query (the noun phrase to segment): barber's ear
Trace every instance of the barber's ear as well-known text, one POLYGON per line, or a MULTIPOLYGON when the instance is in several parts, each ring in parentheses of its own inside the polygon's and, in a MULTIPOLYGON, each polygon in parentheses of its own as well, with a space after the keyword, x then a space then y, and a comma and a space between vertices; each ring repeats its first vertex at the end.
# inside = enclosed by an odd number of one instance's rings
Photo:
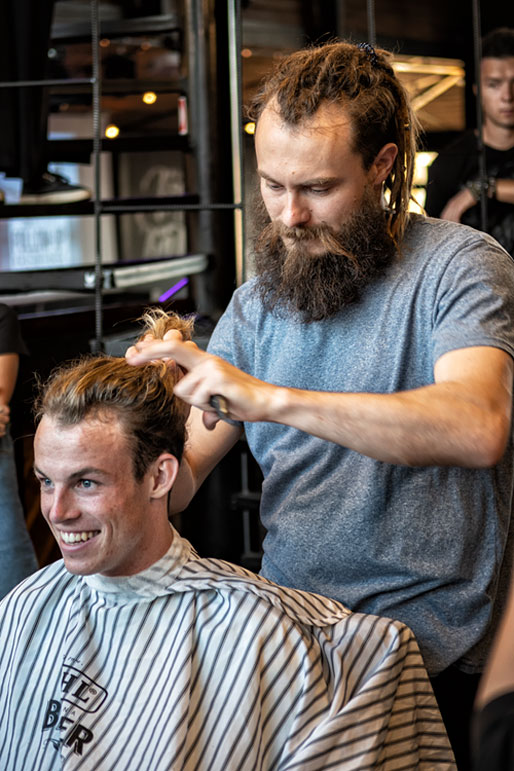
POLYGON ((392 143, 388 143, 382 147, 380 151, 377 154, 370 169, 370 178, 373 185, 378 186, 382 184, 388 177, 392 169, 398 153, 398 148, 396 144, 392 143))
POLYGON ((173 486, 177 476, 179 468, 179 463, 176 457, 168 453, 163 453, 156 459, 152 465, 151 470, 150 485, 151 483, 150 496, 151 499, 158 499, 166 496, 173 486))

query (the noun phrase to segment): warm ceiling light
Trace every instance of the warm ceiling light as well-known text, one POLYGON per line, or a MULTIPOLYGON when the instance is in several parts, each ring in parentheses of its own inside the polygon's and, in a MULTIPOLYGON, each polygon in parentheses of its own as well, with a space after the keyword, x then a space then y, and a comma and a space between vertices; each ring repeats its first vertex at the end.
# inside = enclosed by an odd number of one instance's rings
POLYGON ((251 135, 255 134, 256 125, 255 122, 249 122, 244 125, 244 130, 247 134, 251 135))
POLYGON ((247 48, 243 48, 241 51, 241 56, 244 58, 249 58, 252 56, 252 52, 251 49, 247 48))
POLYGON ((109 47, 110 43, 110 40, 106 38, 104 38, 99 41, 100 48, 101 47, 105 48, 109 47))
POLYGON ((157 96, 155 92, 150 91, 143 93, 142 99, 145 104, 150 105, 155 103, 157 99, 157 96))
POLYGON ((110 139, 114 139, 115 138, 119 135, 120 131, 119 127, 114 124, 110 124, 106 127, 105 132, 105 136, 110 139))
POLYGON ((437 152, 430 152, 422 151, 416 153, 415 161, 417 166, 426 168, 431 165, 437 155, 437 152))

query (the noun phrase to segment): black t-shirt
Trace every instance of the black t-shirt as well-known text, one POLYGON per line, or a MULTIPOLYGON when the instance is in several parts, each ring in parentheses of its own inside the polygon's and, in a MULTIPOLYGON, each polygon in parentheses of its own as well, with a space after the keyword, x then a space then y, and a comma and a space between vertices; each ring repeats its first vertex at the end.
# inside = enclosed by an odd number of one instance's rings
POLYGON ((0 303, 0 354, 12 353, 25 354, 29 353, 22 339, 17 317, 14 311, 8 306, 0 303))
MULTIPOLYGON (((470 131, 465 133, 441 152, 429 169, 425 209, 430 216, 439 217, 448 200, 456 194, 465 183, 478 177, 478 156, 477 139, 474 132, 470 131)), ((495 199, 487 199, 487 231, 502 244, 510 254, 514 256, 514 204, 500 202, 495 199)), ((486 173, 488 177, 503 179, 514 179, 514 147, 506 151, 501 151, 485 146, 486 173)), ((462 217, 462 223, 481 230, 481 208, 479 203, 466 211, 462 217)))
POLYGON ((473 726, 474 771, 512 771, 514 767, 514 693, 508 692, 486 704, 482 711, 474 715, 473 726))

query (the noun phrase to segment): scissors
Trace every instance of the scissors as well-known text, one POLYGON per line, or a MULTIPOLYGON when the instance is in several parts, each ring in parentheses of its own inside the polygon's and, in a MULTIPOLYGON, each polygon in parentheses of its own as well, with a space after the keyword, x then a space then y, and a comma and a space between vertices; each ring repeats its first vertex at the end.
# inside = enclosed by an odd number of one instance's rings
POLYGON ((214 408, 219 419, 223 420, 229 424, 241 428, 243 427, 243 422, 229 418, 228 404, 226 398, 219 394, 211 395, 209 402, 210 406, 214 408))

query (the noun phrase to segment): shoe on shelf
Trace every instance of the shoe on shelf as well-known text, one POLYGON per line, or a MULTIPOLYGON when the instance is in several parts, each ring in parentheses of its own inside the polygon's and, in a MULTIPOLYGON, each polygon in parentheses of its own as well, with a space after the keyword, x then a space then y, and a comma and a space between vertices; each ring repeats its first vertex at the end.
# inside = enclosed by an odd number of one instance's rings
POLYGON ((19 204, 57 204, 70 203, 87 200, 91 198, 91 193, 87 188, 77 185, 73 185, 64 177, 58 174, 47 171, 36 181, 29 183, 24 183, 21 196, 20 195, 19 204))

